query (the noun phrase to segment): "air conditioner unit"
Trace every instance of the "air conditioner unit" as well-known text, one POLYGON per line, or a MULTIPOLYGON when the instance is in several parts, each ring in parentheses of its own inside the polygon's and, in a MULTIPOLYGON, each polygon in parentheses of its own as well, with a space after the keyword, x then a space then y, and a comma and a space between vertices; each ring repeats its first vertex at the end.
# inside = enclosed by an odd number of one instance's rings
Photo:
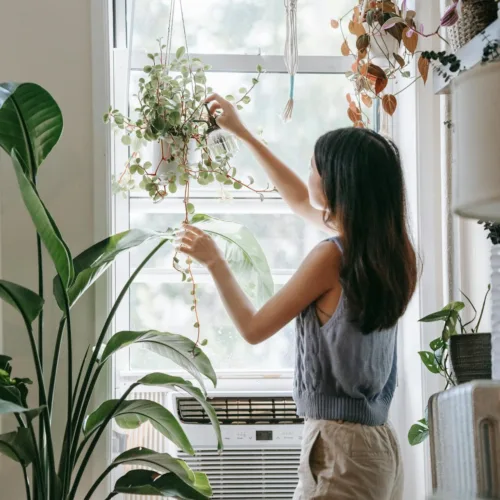
POLYGON ((441 498, 458 500, 464 498, 477 498, 500 499, 500 382, 483 380, 461 385, 433 396, 429 402, 429 420, 433 491, 441 498))
POLYGON ((210 397, 210 402, 213 406, 220 421, 224 448, 221 454, 217 451, 217 442, 208 417, 199 403, 184 393, 171 393, 167 395, 168 407, 176 415, 195 449, 196 455, 192 457, 177 449, 170 449, 171 454, 183 459, 192 469, 205 472, 208 476, 213 489, 213 500, 224 500, 291 499, 298 482, 298 473, 303 425, 303 420, 297 416, 295 404, 290 393, 222 393, 218 392, 210 397))

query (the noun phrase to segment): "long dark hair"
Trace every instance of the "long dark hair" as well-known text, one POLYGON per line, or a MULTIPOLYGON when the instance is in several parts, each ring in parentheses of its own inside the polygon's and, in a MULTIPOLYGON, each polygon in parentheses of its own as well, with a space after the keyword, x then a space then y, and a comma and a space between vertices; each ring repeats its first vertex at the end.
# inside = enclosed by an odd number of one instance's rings
POLYGON ((391 142, 372 130, 351 127, 331 131, 320 137, 315 145, 314 156, 328 205, 326 219, 333 222, 341 234, 344 250, 340 279, 347 302, 351 320, 356 322, 365 334, 392 327, 403 314, 415 290, 417 279, 417 269, 416 254, 409 235, 407 216, 406 197, 402 167, 397 147, 391 142))

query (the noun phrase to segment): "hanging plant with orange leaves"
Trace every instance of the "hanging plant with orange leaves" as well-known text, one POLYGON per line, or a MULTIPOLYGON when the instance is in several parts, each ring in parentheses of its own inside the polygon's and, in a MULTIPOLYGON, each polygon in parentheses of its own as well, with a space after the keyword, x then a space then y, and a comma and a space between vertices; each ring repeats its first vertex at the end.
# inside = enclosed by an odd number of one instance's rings
POLYGON ((419 79, 426 83, 429 69, 429 61, 419 55, 415 75, 412 63, 419 53, 417 49, 420 39, 435 36, 441 37, 439 33, 441 26, 449 26, 449 18, 442 18, 436 30, 428 34, 424 34, 424 27, 416 22, 417 12, 407 9, 405 0, 401 2, 390 0, 354 0, 355 6, 338 20, 331 20, 331 28, 341 30, 343 41, 340 54, 353 57, 353 63, 346 76, 353 86, 353 93, 347 95, 348 108, 347 113, 354 126, 363 127, 370 125, 368 109, 372 107, 374 100, 380 100, 382 108, 390 117, 395 113, 398 104, 397 95, 405 90, 419 79), (393 86, 388 83, 407 79, 409 83, 396 92, 391 93, 393 86))

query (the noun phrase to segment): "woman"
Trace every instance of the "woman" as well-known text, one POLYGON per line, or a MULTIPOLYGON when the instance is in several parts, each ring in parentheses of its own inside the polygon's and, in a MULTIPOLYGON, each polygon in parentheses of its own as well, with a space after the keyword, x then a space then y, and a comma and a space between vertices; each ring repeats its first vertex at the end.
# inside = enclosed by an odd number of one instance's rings
POLYGON ((311 161, 308 187, 261 142, 245 128, 233 106, 215 93, 207 101, 220 126, 232 132, 245 142, 260 162, 285 201, 295 213, 332 235, 313 249, 287 284, 257 312, 238 284, 214 241, 199 228, 187 224, 177 240, 180 250, 206 266, 213 277, 226 309, 243 338, 252 345, 264 342, 296 317, 296 354, 294 395, 299 415, 306 418, 296 500, 325 499, 352 500, 401 500, 403 496, 403 472, 397 439, 387 422, 389 409, 396 385, 396 349, 397 321, 403 315, 415 289, 417 278, 416 257, 408 233, 403 172, 396 147, 380 135, 367 129, 346 128, 328 132, 317 140, 311 161))

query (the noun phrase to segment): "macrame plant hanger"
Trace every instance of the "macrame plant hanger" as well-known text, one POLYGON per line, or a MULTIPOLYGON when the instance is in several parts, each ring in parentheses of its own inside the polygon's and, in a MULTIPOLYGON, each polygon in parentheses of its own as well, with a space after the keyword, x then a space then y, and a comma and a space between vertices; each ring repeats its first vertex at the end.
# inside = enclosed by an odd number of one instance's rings
POLYGON ((292 117, 294 101, 295 76, 298 70, 298 47, 297 24, 297 4, 298 0, 285 0, 286 22, 286 38, 284 56, 285 65, 288 73, 290 75, 289 94, 289 98, 282 114, 282 118, 286 122, 290 121, 292 117))
MULTIPOLYGON (((132 0, 130 20, 130 23, 128 27, 128 61, 127 82, 127 86, 126 88, 130 90, 130 77, 132 66, 132 57, 133 45, 135 17, 136 0, 132 0)), ((172 40, 174 16, 176 0, 171 0, 170 5, 169 19, 168 21, 166 45, 165 63, 167 67, 170 59, 172 40)), ((184 18, 182 20, 185 33, 184 18)), ((181 4, 181 12, 182 10, 182 2, 181 4)))

